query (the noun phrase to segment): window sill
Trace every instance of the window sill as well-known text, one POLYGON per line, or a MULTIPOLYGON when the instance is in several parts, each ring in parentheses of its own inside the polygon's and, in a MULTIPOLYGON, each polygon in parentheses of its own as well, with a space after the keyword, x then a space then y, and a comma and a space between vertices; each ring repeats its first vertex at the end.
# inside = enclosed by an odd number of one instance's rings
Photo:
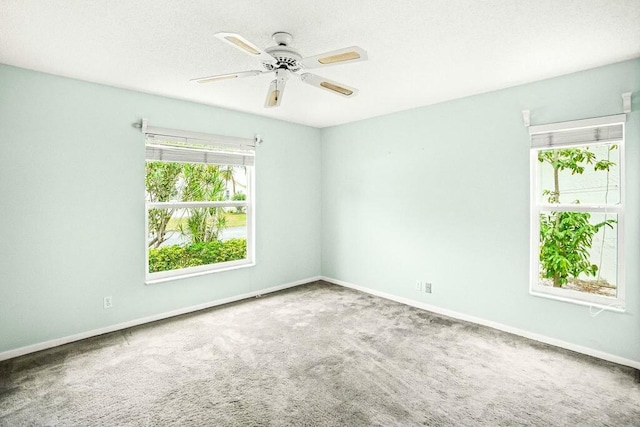
POLYGON ((530 290, 529 293, 534 296, 539 297, 550 299, 558 301, 570 303, 598 309, 605 311, 610 311, 618 313, 625 313, 626 311, 624 304, 618 301, 615 301, 610 304, 605 304, 599 303, 580 300, 572 298, 563 297, 546 293, 530 290))
POLYGON ((229 271, 251 267, 256 266, 255 262, 246 262, 248 263, 238 264, 231 266, 211 269, 203 271, 187 273, 173 275, 171 276, 159 278, 149 278, 145 280, 145 285, 151 285, 183 279, 216 273, 229 271))

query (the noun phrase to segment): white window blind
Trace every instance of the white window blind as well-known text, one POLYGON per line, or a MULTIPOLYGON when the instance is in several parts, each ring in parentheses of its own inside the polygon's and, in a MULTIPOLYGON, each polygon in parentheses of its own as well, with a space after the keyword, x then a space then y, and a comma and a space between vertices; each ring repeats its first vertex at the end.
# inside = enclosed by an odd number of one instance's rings
POLYGON ((597 143, 610 143, 622 141, 624 132, 623 125, 627 115, 623 115, 609 116, 598 118, 536 126, 531 126, 529 130, 531 137, 531 148, 560 147, 587 145, 597 143))
POLYGON ((254 166, 256 139, 241 138, 173 129, 153 127, 147 126, 146 120, 142 121, 142 131, 145 136, 145 145, 146 159, 152 161, 162 161, 184 163, 197 163, 240 166, 254 166))

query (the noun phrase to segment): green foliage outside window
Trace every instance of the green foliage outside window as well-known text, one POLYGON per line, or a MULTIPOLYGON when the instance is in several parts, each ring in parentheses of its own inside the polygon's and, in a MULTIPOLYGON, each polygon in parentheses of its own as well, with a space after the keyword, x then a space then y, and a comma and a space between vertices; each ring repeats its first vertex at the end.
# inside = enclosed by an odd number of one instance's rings
MULTIPOLYGON (((177 182, 182 171, 182 165, 178 163, 162 162, 146 162, 146 170, 145 183, 148 201, 153 202, 167 202, 173 200, 178 194, 177 182)), ((167 226, 174 212, 174 209, 150 209, 148 215, 148 226, 150 234, 153 238, 149 241, 148 246, 157 248, 166 240, 167 226)))
MULTIPOLYGON (((243 193, 239 192, 234 194, 232 200, 237 201, 245 201, 246 199, 246 195, 243 193)), ((245 212, 245 207, 243 206, 239 206, 237 207, 236 208, 236 213, 241 213, 245 212)))
MULTIPOLYGON (((243 259, 246 258, 246 239, 242 238, 231 239, 224 241, 220 240, 222 231, 227 227, 225 209, 221 207, 189 208, 153 208, 148 211, 149 255, 149 273, 243 259), (178 230, 184 239, 184 243, 166 246, 166 242, 171 231, 170 227, 178 230)), ((145 183, 148 202, 176 202, 225 201, 226 184, 232 180, 231 167, 201 164, 163 162, 147 162, 145 183)))
MULTIPOLYGON (((615 220, 606 220, 593 225, 589 222, 591 215, 585 212, 553 211, 540 214, 540 260, 542 277, 552 279, 554 287, 561 287, 568 282, 570 278, 576 278, 581 274, 596 277, 599 267, 590 261, 590 252, 593 242, 593 237, 605 226, 612 228, 615 220)), ((550 164, 553 170, 554 189, 545 189, 542 193, 548 197, 548 203, 560 203, 561 192, 559 178, 560 171, 569 170, 572 175, 583 174, 587 165, 592 165, 595 171, 608 171, 616 164, 606 159, 597 159, 595 154, 587 147, 583 148, 560 149, 543 151, 538 152, 538 162, 550 164)), ((618 146, 612 145, 609 150, 614 150, 618 146)), ((580 203, 577 199, 573 203, 580 203)))
POLYGON ((224 241, 215 241, 202 243, 188 244, 183 246, 179 245, 174 245, 158 248, 149 249, 149 272, 151 273, 197 266, 229 261, 239 260, 246 258, 246 239, 235 238, 224 241))
MULTIPOLYGON (((184 164, 182 173, 185 183, 182 195, 182 201, 219 201, 224 200, 225 183, 218 166, 198 164, 184 164)), ((190 213, 186 225, 180 224, 179 229, 183 236, 188 236, 192 243, 200 243, 217 241, 221 230, 226 226, 223 208, 210 208, 197 208, 189 209, 190 213)))

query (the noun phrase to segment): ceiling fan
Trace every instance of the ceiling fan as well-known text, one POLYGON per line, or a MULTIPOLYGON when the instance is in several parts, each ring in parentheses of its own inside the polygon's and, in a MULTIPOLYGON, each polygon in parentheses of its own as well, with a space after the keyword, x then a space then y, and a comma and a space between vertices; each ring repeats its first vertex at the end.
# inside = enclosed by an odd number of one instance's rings
POLYGON ((290 76, 295 76, 303 82, 344 97, 353 97, 358 93, 358 89, 313 74, 304 72, 298 73, 304 69, 317 68, 367 60, 367 53, 359 47, 353 46, 303 58, 298 51, 290 46, 293 38, 291 34, 284 32, 275 32, 272 37, 276 45, 263 50, 243 37, 235 33, 221 32, 214 35, 219 39, 261 61, 265 70, 254 70, 204 77, 190 80, 199 83, 208 83, 220 80, 256 76, 262 74, 275 73, 275 79, 271 82, 265 103, 265 107, 276 107, 280 105, 286 84, 290 76))

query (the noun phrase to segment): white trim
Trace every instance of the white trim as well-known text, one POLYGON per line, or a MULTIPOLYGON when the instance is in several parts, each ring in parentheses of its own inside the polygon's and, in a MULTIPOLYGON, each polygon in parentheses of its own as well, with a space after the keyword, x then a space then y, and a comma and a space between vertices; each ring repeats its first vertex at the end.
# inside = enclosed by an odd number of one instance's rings
POLYGON ((256 190, 255 165, 254 166, 246 169, 247 172, 246 201, 250 203, 246 206, 245 212, 246 214, 247 238, 247 258, 251 260, 254 264, 257 262, 256 257, 256 228, 255 224, 256 218, 256 190))
MULTIPOLYGON (((255 266, 255 209, 251 207, 255 200, 255 192, 254 163, 245 167, 247 179, 247 199, 243 201, 235 201, 231 200, 221 201, 150 202, 145 200, 145 284, 149 285, 196 276, 242 268, 255 266), (180 209, 201 208, 205 207, 246 207, 246 257, 239 260, 207 264, 191 267, 154 272, 149 272, 149 250, 148 246, 149 228, 149 209, 180 209)), ((146 128, 146 120, 143 120, 143 133, 146 128)))
POLYGON ((549 288, 539 285, 535 286, 529 291, 530 295, 585 306, 599 309, 605 311, 609 311, 621 313, 625 313, 626 309, 624 305, 620 305, 616 298, 608 297, 613 301, 609 303, 604 303, 602 299, 593 298, 593 300, 584 299, 585 295, 584 293, 577 291, 570 290, 549 288), (538 289, 542 289, 542 291, 537 291, 538 289))
MULTIPOLYGON (((537 128, 554 125, 558 127, 582 124, 593 127, 605 124, 617 123, 621 125, 622 131, 622 139, 616 144, 619 150, 619 158, 618 163, 620 198, 619 203, 614 205, 584 204, 553 204, 540 202, 540 180, 538 155, 539 151, 549 149, 548 147, 531 147, 530 152, 530 280, 529 291, 531 295, 582 305, 592 306, 598 309, 624 313, 626 309, 625 292, 624 233, 625 191, 626 185, 625 166, 626 114, 539 126, 537 128), (565 211, 612 214, 617 215, 617 238, 616 297, 611 297, 566 289, 543 286, 539 282, 540 261, 539 257, 540 243, 540 212, 561 212, 565 211)), ((610 142, 586 144, 591 146, 613 144, 610 142)), ((561 149, 563 146, 555 146, 551 149, 561 149)), ((536 133, 530 130, 530 134, 536 133)))
POLYGON ((564 131, 581 128, 595 127, 603 125, 626 123, 626 114, 615 115, 607 116, 570 121, 530 126, 529 131, 529 135, 557 131, 564 131))
POLYGON ((88 338, 113 332, 172 317, 190 313, 201 310, 278 291, 298 286, 320 280, 321 276, 316 276, 264 289, 246 293, 171 311, 129 321, 51 340, 6 351, 0 353, 0 361, 9 359, 66 344, 88 338))
POLYGON ((580 353, 615 363, 635 368, 640 370, 640 361, 636 361, 601 351, 567 342, 554 338, 513 327, 496 322, 450 310, 402 297, 371 289, 333 278, 321 276, 320 279, 327 282, 349 288, 414 307, 453 318, 481 325, 551 345, 580 353))
POLYGON ((145 281, 145 285, 152 285, 177 280, 204 275, 228 271, 250 267, 254 267, 256 264, 247 258, 244 259, 203 265, 172 270, 163 271, 152 273, 147 273, 145 281))
POLYGON ((246 207, 250 202, 246 201, 196 201, 174 202, 146 202, 147 209, 156 208, 163 208, 167 209, 176 208, 195 208, 218 207, 246 207))
POLYGON ((539 203, 538 207, 540 211, 548 212, 561 211, 577 212, 600 213, 610 213, 621 214, 623 211, 621 204, 613 205, 579 204, 559 204, 539 203))
POLYGON ((6 360, 70 343, 84 339, 133 327, 148 323, 250 298, 322 280, 334 284, 428 311, 460 320, 466 321, 495 329, 551 345, 637 369, 640 369, 640 361, 636 361, 586 347, 581 346, 488 320, 431 305, 368 288, 325 276, 315 276, 281 285, 192 306, 105 327, 43 342, 14 349, 0 352, 0 361, 6 360))

